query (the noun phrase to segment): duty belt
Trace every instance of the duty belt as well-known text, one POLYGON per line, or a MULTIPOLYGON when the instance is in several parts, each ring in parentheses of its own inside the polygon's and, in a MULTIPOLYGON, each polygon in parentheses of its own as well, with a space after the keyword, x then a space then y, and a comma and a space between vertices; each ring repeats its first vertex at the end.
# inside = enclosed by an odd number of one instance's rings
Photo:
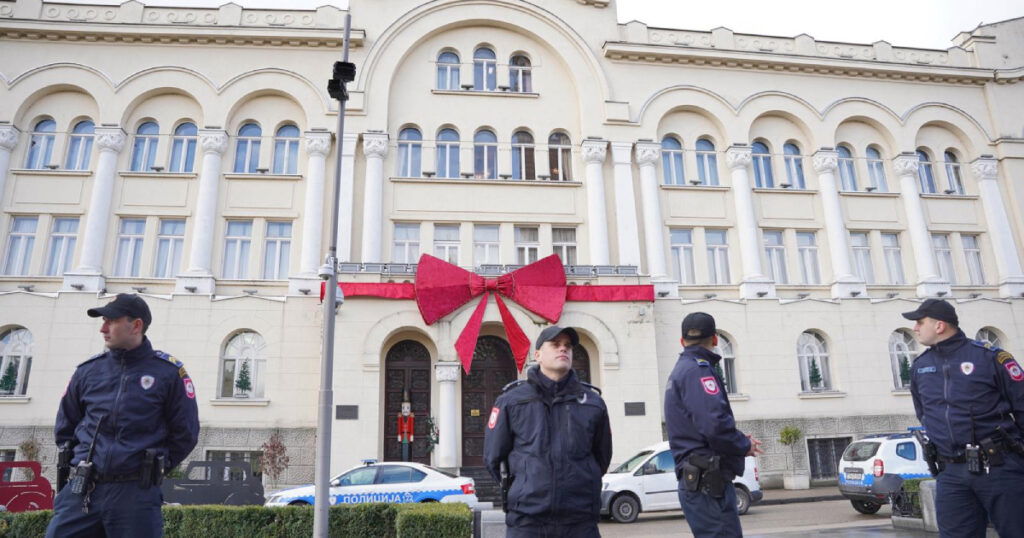
POLYGON ((106 483, 139 481, 142 477, 142 473, 139 471, 130 473, 114 474, 96 473, 93 477, 93 481, 96 483, 106 483))
POLYGON ((966 463, 966 459, 964 455, 961 455, 953 457, 949 457, 938 455, 936 459, 942 463, 966 463))

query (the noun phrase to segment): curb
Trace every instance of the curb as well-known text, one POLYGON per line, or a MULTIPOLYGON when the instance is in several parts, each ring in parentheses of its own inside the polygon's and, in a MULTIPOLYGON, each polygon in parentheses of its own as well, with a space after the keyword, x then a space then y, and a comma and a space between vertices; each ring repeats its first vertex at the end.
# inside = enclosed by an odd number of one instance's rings
POLYGON ((778 505, 800 503, 806 503, 823 501, 846 500, 846 497, 837 494, 835 495, 826 495, 777 499, 764 499, 752 506, 778 505))

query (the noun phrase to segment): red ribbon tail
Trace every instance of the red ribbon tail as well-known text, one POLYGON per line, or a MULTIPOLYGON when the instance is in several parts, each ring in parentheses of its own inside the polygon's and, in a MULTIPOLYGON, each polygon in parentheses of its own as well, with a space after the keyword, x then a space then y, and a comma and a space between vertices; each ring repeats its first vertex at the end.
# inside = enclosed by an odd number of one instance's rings
POLYGON ((518 371, 522 371, 524 365, 530 348, 530 342, 520 326, 516 321, 500 296, 497 293, 495 297, 509 343, 512 350, 518 371))
POLYGON ((455 344, 455 348, 462 364, 465 373, 469 374, 471 367, 473 357, 488 299, 490 294, 485 292, 474 311, 474 312, 461 333, 455 344))

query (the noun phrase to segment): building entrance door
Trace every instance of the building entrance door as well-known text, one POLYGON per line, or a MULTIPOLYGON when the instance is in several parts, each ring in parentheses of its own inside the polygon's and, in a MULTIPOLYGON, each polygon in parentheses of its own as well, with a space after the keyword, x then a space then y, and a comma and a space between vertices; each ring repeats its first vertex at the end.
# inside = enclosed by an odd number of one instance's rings
POLYGON ((517 378, 515 364, 510 347, 504 339, 494 336, 483 336, 478 339, 474 354, 471 372, 468 376, 463 371, 462 384, 462 467, 483 467, 484 430, 492 408, 503 387, 517 378))
POLYGON ((430 454, 428 450, 428 420, 430 413, 431 368, 429 351, 420 343, 410 340, 402 340, 390 348, 385 359, 385 374, 384 451, 384 461, 400 461, 402 453, 401 445, 397 440, 397 419, 401 412, 403 391, 408 390, 411 398, 411 409, 415 417, 414 438, 411 454, 411 461, 430 465, 430 454))

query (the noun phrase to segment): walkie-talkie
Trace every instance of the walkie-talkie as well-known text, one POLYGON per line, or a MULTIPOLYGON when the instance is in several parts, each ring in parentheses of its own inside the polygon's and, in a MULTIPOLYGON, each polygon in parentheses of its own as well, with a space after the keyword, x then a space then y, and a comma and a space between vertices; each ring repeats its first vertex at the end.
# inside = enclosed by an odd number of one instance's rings
POLYGON ((75 475, 70 483, 71 492, 76 495, 81 495, 89 490, 93 479, 94 467, 92 460, 99 429, 106 415, 103 415, 98 421, 86 458, 78 463, 75 469, 75 475))

